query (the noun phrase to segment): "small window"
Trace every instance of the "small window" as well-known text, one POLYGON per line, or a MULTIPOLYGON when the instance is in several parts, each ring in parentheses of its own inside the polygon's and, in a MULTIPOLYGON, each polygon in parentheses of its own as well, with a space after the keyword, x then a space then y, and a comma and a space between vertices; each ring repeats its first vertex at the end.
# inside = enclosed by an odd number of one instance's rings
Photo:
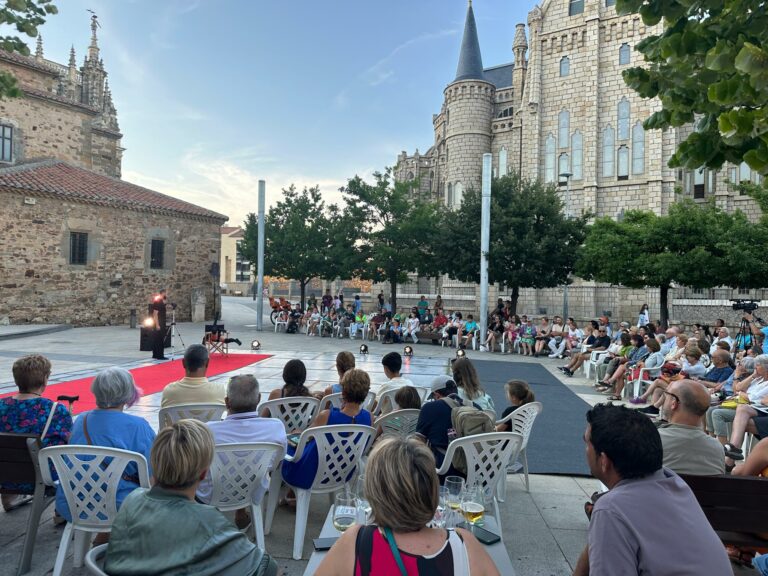
POLYGON ((497 118, 504 118, 511 117, 513 113, 513 109, 512 107, 508 107, 499 112, 497 118))
POLYGON ((88 233, 82 232, 70 232, 70 246, 69 263, 72 265, 87 265, 88 240, 88 233))
POLYGON ((165 241, 161 239, 154 239, 151 241, 150 258, 150 269, 164 269, 164 257, 165 241))
POLYGON ((561 149, 567 148, 569 144, 570 120, 569 112, 567 110, 563 110, 559 113, 558 120, 558 147, 561 149))
POLYGON ((629 173, 629 150, 627 146, 623 145, 619 147, 617 157, 618 172, 617 174, 619 180, 624 180, 628 179, 629 173))
POLYGON ((618 125, 618 138, 620 141, 629 139, 630 135, 630 106, 629 102, 626 98, 622 98, 617 107, 618 125))
POLYGON ((581 14, 584 12, 584 0, 570 0, 569 7, 569 16, 581 14))
POLYGON ((606 7, 610 7, 615 6, 615 0, 605 0, 605 5, 606 7))
POLYGON ((624 65, 630 65, 630 46, 625 43, 620 46, 619 51, 619 65, 623 66, 624 65))
POLYGON ((568 57, 564 56, 560 61, 559 74, 561 77, 565 77, 569 75, 570 69, 570 61, 568 57))
POLYGON ((0 128, 0 161, 7 162, 11 162, 13 158, 13 128, 10 126, 2 125, 0 128))
POLYGON ((612 127, 608 125, 603 132, 603 142, 602 173, 603 177, 611 177, 615 174, 614 151, 614 131, 612 127))
POLYGON ((704 169, 703 168, 694 171, 693 182, 693 197, 697 199, 701 199, 705 198, 705 178, 704 169))

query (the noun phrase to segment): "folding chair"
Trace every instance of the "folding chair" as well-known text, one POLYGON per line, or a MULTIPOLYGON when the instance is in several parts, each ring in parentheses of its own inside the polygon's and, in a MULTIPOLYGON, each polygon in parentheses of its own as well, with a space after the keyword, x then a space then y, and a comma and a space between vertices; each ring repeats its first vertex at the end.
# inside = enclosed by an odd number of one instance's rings
POLYGON ((203 422, 207 422, 221 420, 226 408, 224 404, 219 404, 197 403, 198 404, 186 404, 173 406, 160 409, 158 419, 160 428, 170 426, 182 419, 194 419, 203 422))
POLYGON ((217 352, 224 355, 228 354, 228 343, 225 341, 229 339, 229 333, 225 329, 224 325, 206 325, 205 330, 204 343, 210 355, 217 352))

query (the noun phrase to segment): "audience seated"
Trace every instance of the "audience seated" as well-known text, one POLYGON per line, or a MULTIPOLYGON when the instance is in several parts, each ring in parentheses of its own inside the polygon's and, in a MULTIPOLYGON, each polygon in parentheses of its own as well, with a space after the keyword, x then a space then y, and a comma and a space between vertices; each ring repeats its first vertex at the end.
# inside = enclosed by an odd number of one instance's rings
POLYGON ((549 355, 550 358, 562 358, 566 355, 570 355, 573 348, 578 346, 584 335, 583 331, 579 329, 573 317, 568 317, 565 328, 563 332, 563 336, 559 342, 555 339, 551 339, 548 345, 551 352, 549 355))
POLYGON ((729 351, 733 345, 733 340, 730 336, 729 330, 726 326, 722 326, 717 329, 716 336, 713 340, 710 347, 710 354, 714 353, 717 348, 718 342, 724 342, 728 344, 729 351))
MULTIPOLYGON (((293 359, 287 362, 283 369, 282 376, 284 383, 282 387, 271 391, 267 400, 274 400, 279 398, 296 397, 309 397, 313 395, 305 385, 307 376, 306 366, 301 360, 293 359)), ((262 417, 269 417, 268 411, 262 411, 262 417)))
POLYGON ((322 396, 326 396, 331 394, 340 393, 342 388, 340 382, 346 372, 355 367, 355 357, 350 351, 342 351, 337 354, 335 362, 335 365, 339 379, 339 383, 333 384, 325 389, 322 396))
POLYGON ((764 478, 768 478, 768 438, 764 438, 753 447, 743 464, 736 467, 732 472, 733 475, 740 476, 760 476, 764 478))
POLYGON ((521 355, 531 356, 534 354, 533 349, 534 351, 535 340, 537 333, 536 328, 533 324, 531 319, 524 316, 523 315, 522 324, 519 331, 520 351, 521 355))
MULTIPOLYGON (((399 375, 402 367, 402 356, 396 352, 390 352, 383 357, 381 361, 383 367, 383 371, 388 380, 388 382, 380 387, 377 394, 379 397, 384 393, 390 390, 398 389, 404 386, 414 386, 412 381, 399 375)), ((396 404, 394 406, 384 405, 381 406, 381 413, 386 413, 390 411, 400 409, 396 404)), ((376 406, 379 406, 377 401, 376 406)))
POLYGON ((420 329, 423 331, 432 331, 432 324, 434 321, 434 317, 429 308, 426 308, 423 313, 420 317, 420 329))
POLYGON ((505 323, 504 332, 506 335, 510 353, 514 352, 515 342, 519 339, 524 320, 527 322, 527 317, 520 318, 517 314, 513 314, 505 323))
POLYGON ((594 340, 593 344, 589 345, 584 352, 573 355, 571 360, 568 365, 559 368, 562 372, 568 376, 573 376, 576 370, 580 368, 585 361, 590 359, 592 352, 603 351, 607 350, 611 343, 610 338, 607 333, 605 325, 598 328, 598 335, 594 340))
POLYGON ((428 449, 415 439, 402 440, 394 437, 384 439, 374 448, 368 461, 365 478, 365 493, 371 506, 374 524, 365 526, 356 525, 348 529, 326 555, 315 574, 319 576, 389 576, 400 573, 454 575, 493 576, 500 574, 488 554, 470 532, 460 529, 427 528, 439 505, 439 487, 434 458, 428 449), (396 550, 403 567, 402 571, 392 550, 396 550))
MULTIPOLYGON (((207 423, 216 445, 238 443, 269 442, 282 445, 284 450, 287 449, 287 437, 282 421, 272 418, 260 417, 257 408, 260 401, 259 383, 252 374, 242 374, 230 378, 225 399, 227 410, 227 419, 207 423)), ((210 502, 212 487, 210 477, 206 477, 200 484, 197 490, 197 499, 204 503, 210 502)), ((236 511, 235 521, 239 529, 245 529, 252 522, 246 508, 236 511)), ((267 479, 265 478, 262 488, 254 494, 254 503, 259 503, 268 487, 267 479)))
POLYGON ((408 337, 411 337, 413 343, 418 343, 418 339, 417 334, 420 329, 420 322, 419 317, 417 313, 411 312, 407 321, 404 327, 403 334, 403 343, 407 340, 408 337))
MULTIPOLYGON (((684 348, 681 368, 677 371, 667 372, 666 363, 662 369, 662 373, 648 388, 645 392, 638 397, 631 399, 630 402, 634 404, 641 404, 646 403, 650 397, 652 406, 642 410, 646 413, 653 414, 658 414, 661 406, 664 400, 663 395, 663 391, 669 386, 670 382, 676 381, 685 378, 700 378, 705 375, 706 371, 700 362, 701 352, 694 342, 692 346, 687 346, 684 348)), ((679 335, 678 340, 682 338, 685 335, 679 335)))
MULTIPOLYGON (((458 388, 451 376, 439 376, 433 379, 431 386, 431 400, 423 404, 419 416, 416 432, 429 446, 435 458, 438 467, 442 466, 446 450, 450 441, 449 436, 449 430, 453 430, 452 417, 451 419, 452 406, 443 399, 449 398, 460 405, 464 404, 458 393, 458 388)), ((462 475, 452 465, 447 475, 462 475)))
POLYGON ((725 384, 734 372, 730 365, 730 355, 725 351, 717 348, 711 355, 711 368, 701 377, 701 381, 709 388, 715 391, 723 389, 725 384))
POLYGON ((545 315, 540 320, 538 327, 537 327, 534 346, 534 356, 538 356, 544 354, 550 337, 551 327, 549 320, 545 315))
POLYGON ((709 406, 709 393, 702 383, 685 379, 671 383, 663 395, 664 399, 661 409, 661 417, 665 422, 658 428, 663 450, 663 465, 679 474, 706 475, 725 474, 725 461, 722 445, 715 439, 707 435, 702 427, 702 420, 709 406))
POLYGON ((466 403, 472 403, 480 409, 485 410, 495 411, 493 400, 481 387, 478 375, 474 366, 468 358, 463 357, 452 360, 452 371, 453 379, 458 388, 458 396, 466 403))
POLYGON ((223 515, 215 508, 195 502, 195 493, 200 483, 207 475, 214 453, 214 439, 207 425, 188 418, 160 431, 152 450, 150 460, 154 475, 154 485, 150 490, 142 489, 134 491, 125 501, 115 520, 103 570, 111 576, 131 576, 139 574, 149 576, 215 575, 234 576, 276 576, 278 566, 269 556, 259 549, 223 515))
MULTIPOLYGON (((505 393, 510 406, 505 408, 501 416, 500 420, 502 420, 521 406, 535 401, 535 397, 528 383, 522 380, 510 380, 505 385, 505 393)), ((512 422, 507 422, 496 426, 496 430, 500 432, 512 432, 512 422)))
POLYGON ((501 316, 498 312, 493 314, 491 323, 489 325, 486 333, 486 337, 480 348, 481 351, 485 352, 489 351, 492 352, 495 350, 496 344, 501 342, 502 337, 504 330, 504 324, 501 316))
MULTIPOLYGON (((14 380, 19 392, 11 396, 0 399, 0 432, 15 434, 33 434, 41 436, 42 447, 67 444, 72 428, 72 417, 64 405, 42 397, 47 385, 51 370, 51 362, 45 357, 36 353, 19 358, 13 363, 12 370, 14 380)), ((3 490, 18 492, 18 494, 0 494, 3 509, 8 512, 30 501, 35 488, 30 484, 2 484, 3 490)))
MULTIPOLYGON (((91 390, 96 400, 97 408, 79 415, 74 422, 70 443, 74 445, 89 445, 116 448, 141 453, 149 462, 151 449, 156 433, 144 418, 124 413, 124 409, 135 404, 141 398, 141 391, 136 386, 131 373, 121 367, 111 367, 98 373, 91 385, 91 390)), ((116 491, 118 509, 126 497, 139 487, 138 469, 135 464, 128 464, 116 491)), ((56 496, 56 511, 68 521, 72 520, 68 505, 62 489, 58 486, 56 496)), ((95 544, 100 544, 109 540, 109 533, 97 535, 95 544)), ((202 348, 205 352, 205 346, 193 345, 202 348)), ((150 477, 153 472, 150 466, 150 477)))
POLYGON ((768 355, 759 355, 754 360, 754 372, 740 381, 733 384, 734 395, 726 399, 728 403, 726 406, 720 405, 709 410, 707 416, 707 429, 716 436, 725 445, 728 439, 728 426, 735 421, 736 409, 739 403, 746 404, 759 401, 768 394, 768 355))
POLYGON ((663 364, 663 357, 660 352, 660 345, 658 341, 647 336, 642 337, 638 334, 634 337, 635 349, 627 358, 626 362, 619 365, 611 376, 601 382, 602 386, 598 386, 598 391, 610 393, 609 400, 616 401, 621 400, 623 390, 628 376, 638 377, 641 369, 646 368, 654 371, 649 373, 652 377, 657 375, 663 364), (639 341, 643 344, 638 348, 639 341))
POLYGON ((459 337, 458 340, 460 348, 465 349, 468 347, 472 348, 475 337, 478 335, 479 327, 472 314, 468 314, 466 321, 462 322, 458 333, 459 337))
POLYGON ((644 415, 623 406, 599 404, 587 412, 587 426, 584 437, 587 461, 592 475, 608 487, 608 491, 601 495, 594 504, 589 525, 588 545, 578 560, 574 576, 592 575, 647 574, 657 576, 676 576, 682 574, 732 574, 732 569, 724 548, 687 484, 673 472, 662 467, 663 453, 661 438, 653 423, 644 415))
POLYGON ((679 327, 673 326, 668 328, 667 328, 664 334, 665 338, 664 342, 662 344, 661 353, 665 356, 671 351, 676 349, 677 337, 680 333, 679 327))
MULTIPOLYGON (((350 369, 341 380, 343 404, 341 409, 333 407, 329 409, 322 410, 308 428, 328 425, 357 424, 368 426, 372 425, 371 413, 361 408, 370 389, 370 377, 365 371, 357 369, 350 369)), ((284 461, 282 469, 283 478, 293 486, 306 489, 310 488, 318 468, 318 455, 316 443, 312 440, 305 448, 300 459, 296 461, 284 461)), ((295 446, 288 445, 288 455, 295 454, 295 446)))
POLYGON ((162 393, 161 406, 163 408, 187 404, 223 404, 226 391, 222 383, 209 382, 206 376, 209 360, 209 353, 204 345, 195 344, 189 346, 185 351, 182 361, 185 371, 185 377, 178 381, 170 383, 165 387, 162 393))

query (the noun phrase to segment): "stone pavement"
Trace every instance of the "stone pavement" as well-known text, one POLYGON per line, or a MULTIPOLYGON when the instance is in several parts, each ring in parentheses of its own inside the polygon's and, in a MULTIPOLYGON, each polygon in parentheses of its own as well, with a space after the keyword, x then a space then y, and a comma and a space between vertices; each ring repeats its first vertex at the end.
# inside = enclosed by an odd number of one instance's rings
MULTIPOLYGON (((526 492, 520 475, 509 475, 506 503, 500 505, 505 542, 517 574, 524 576, 557 576, 569 574, 586 542, 587 522, 582 504, 599 486, 592 478, 531 475, 530 492, 526 492)), ((0 393, 14 390, 10 367, 17 357, 32 352, 43 352, 53 361, 52 383, 87 376, 104 367, 118 364, 130 368, 149 364, 151 353, 138 351, 139 332, 125 327, 102 327, 98 328, 76 328, 66 332, 0 341, 0 393)), ((289 358, 300 358, 307 364, 309 387, 320 390, 336 380, 333 359, 338 351, 346 349, 357 353, 361 342, 269 332, 258 333, 255 329, 255 302, 245 298, 224 298, 223 321, 234 336, 243 340, 242 352, 247 352, 254 337, 262 343, 262 352, 274 355, 270 359, 239 370, 256 374, 264 394, 279 386, 282 367, 289 358)), ((290 509, 281 507, 276 514, 271 534, 266 537, 267 550, 275 556, 287 575, 302 575, 306 561, 291 560, 295 513, 290 509)), ((0 574, 13 574, 21 552, 27 512, 22 508, 9 514, 0 512, 0 574)), ((415 345, 415 357, 404 366, 404 373, 418 384, 427 384, 431 378, 446 371, 455 351, 428 344, 415 345)), ((42 575, 51 572, 61 532, 51 522, 52 510, 47 510, 39 532, 31 574, 42 575)), ((368 342, 370 353, 366 358, 357 354, 358 365, 371 373, 374 390, 385 381, 380 364, 381 356, 391 350, 402 351, 402 346, 368 342)), ((318 535, 329 506, 328 497, 320 495, 312 497, 304 550, 305 560, 311 553, 311 539, 318 535)), ((144 397, 130 412, 144 415, 156 427, 160 394, 144 397)), ((604 398, 594 394, 582 378, 574 378, 565 381, 580 396, 592 404, 604 398)), ((202 340, 203 324, 179 324, 182 338, 187 345, 202 340)), ((468 356, 501 361, 542 362, 531 358, 468 351, 468 356)), ((562 376, 555 368, 559 363, 544 360, 544 364, 562 381, 562 376)), ((64 574, 85 574, 85 569, 71 569, 71 555, 64 574)), ((216 377, 224 380, 234 373, 216 377)), ((263 327, 272 329, 268 319, 263 327)))

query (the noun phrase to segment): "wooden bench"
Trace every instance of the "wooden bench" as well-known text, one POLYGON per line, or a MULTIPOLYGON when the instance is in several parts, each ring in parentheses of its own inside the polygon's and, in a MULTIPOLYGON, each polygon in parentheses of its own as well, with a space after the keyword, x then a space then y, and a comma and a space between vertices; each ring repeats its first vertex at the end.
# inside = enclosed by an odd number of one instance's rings
POLYGON ((741 546, 764 547, 768 545, 768 479, 727 475, 705 476, 680 475, 693 492, 710 523, 724 544, 731 544, 741 546))
POLYGON ((433 342, 431 343, 437 343, 441 340, 442 336, 442 331, 433 331, 427 332, 423 331, 419 331, 417 334, 417 338, 421 341, 426 341, 428 340, 433 342))

